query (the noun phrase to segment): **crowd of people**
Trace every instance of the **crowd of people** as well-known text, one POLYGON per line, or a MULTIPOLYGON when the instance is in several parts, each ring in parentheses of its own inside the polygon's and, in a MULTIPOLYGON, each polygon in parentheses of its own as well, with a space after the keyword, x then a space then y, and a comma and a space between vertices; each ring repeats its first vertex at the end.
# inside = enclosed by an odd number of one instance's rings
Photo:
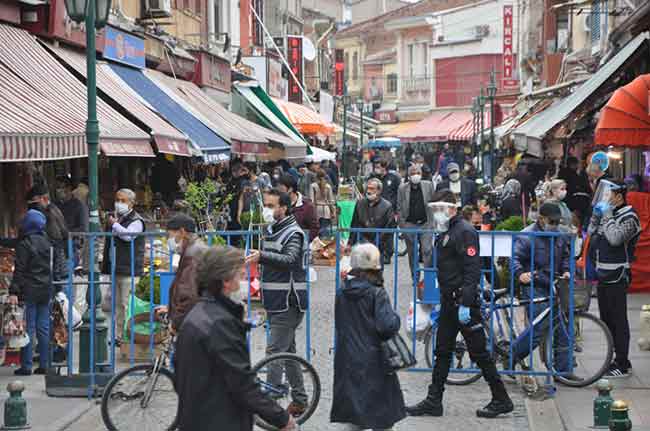
MULTIPOLYGON (((591 278, 596 280, 601 317, 613 334, 616 356, 606 377, 626 377, 630 371, 626 292, 632 279, 630 269, 641 228, 640 220, 626 199, 627 192, 641 186, 610 178, 607 170, 594 162, 578 173, 576 159, 570 158, 557 177, 542 180, 537 195, 533 173, 523 163, 507 178, 501 192, 483 192, 455 160, 440 159, 435 173, 426 173, 422 157, 414 153, 403 180, 388 160, 375 159, 353 211, 349 247, 351 268, 343 276, 343 288, 337 293, 335 307, 336 353, 334 363, 334 399, 330 421, 343 424, 349 430, 387 430, 406 416, 443 415, 443 393, 458 333, 462 334, 491 391, 492 401, 476 412, 479 417, 493 418, 515 409, 486 347, 485 334, 471 329, 481 321, 479 290, 481 273, 486 264, 480 253, 479 232, 512 217, 522 217, 526 232, 563 233, 563 237, 519 235, 514 239, 513 275, 524 296, 547 296, 553 279, 569 277, 570 239, 588 233, 591 278), (419 282, 418 258, 426 268, 432 266, 435 251, 441 306, 432 380, 425 398, 414 406, 405 406, 397 374, 388 371, 380 353, 380 344, 398 334, 401 325, 384 288, 383 269, 396 254, 392 233, 372 233, 372 229, 402 229, 414 284, 419 282)), ((315 237, 330 237, 337 218, 336 195, 340 182, 336 163, 308 163, 294 168, 284 164, 269 165, 261 172, 255 164, 234 162, 222 177, 235 199, 230 200, 229 230, 244 230, 242 214, 258 209, 265 225, 261 250, 206 246, 199 236, 197 221, 181 212, 166 222, 169 248, 181 257, 170 292, 170 306, 156 310, 170 315, 171 332, 178 336, 175 361, 181 430, 216 428, 227 430, 251 429, 254 414, 282 430, 296 429, 295 418, 304 412, 309 402, 300 368, 269 367, 269 383, 279 383, 286 372, 293 402, 284 410, 257 385, 246 346, 243 298, 240 281, 246 265, 260 265, 262 304, 268 316, 269 332, 267 355, 297 351, 296 333, 310 305, 308 291, 310 243, 315 237)), ((37 184, 28 194, 29 208, 16 239, 2 239, 0 245, 16 248, 16 267, 10 291, 11 304, 23 300, 30 342, 23 350, 20 375, 32 374, 33 341, 37 339, 41 365, 33 372, 43 374, 48 364, 49 303, 53 292, 51 281, 66 277, 66 258, 78 263, 84 244, 76 241, 72 257, 67 255, 68 232, 87 231, 87 211, 69 181, 61 181, 56 190, 57 203, 51 202, 47 188, 37 184)), ((136 193, 122 188, 115 193, 114 211, 107 218, 105 229, 114 235, 104 246, 102 273, 115 275, 116 328, 123 328, 131 286, 144 272, 146 222, 136 210, 136 193)), ((543 308, 534 307, 526 309, 534 326, 532 347, 536 348, 550 322, 536 318, 543 308)), ((554 347, 557 371, 568 370, 567 339, 559 339, 554 347)), ((526 340, 513 346, 515 365, 530 355, 531 343, 526 340)))

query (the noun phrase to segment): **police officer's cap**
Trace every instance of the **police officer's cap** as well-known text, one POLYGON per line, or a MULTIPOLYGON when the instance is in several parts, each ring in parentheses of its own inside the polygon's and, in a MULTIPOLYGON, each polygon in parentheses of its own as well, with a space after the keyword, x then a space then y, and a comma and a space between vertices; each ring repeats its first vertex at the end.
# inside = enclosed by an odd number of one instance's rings
POLYGON ((185 214, 180 213, 176 215, 169 220, 167 224, 167 230, 178 230, 183 229, 187 232, 193 233, 196 232, 196 224, 193 218, 185 214))
POLYGON ((540 215, 548 218, 554 221, 558 221, 562 218, 562 213, 560 207, 556 203, 550 202, 545 202, 540 208, 539 213, 540 215))

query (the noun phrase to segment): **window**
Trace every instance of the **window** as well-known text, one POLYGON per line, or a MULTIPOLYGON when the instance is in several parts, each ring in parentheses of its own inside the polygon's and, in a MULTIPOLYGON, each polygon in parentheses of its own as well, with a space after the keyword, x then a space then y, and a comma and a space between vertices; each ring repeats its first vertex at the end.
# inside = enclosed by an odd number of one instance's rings
POLYGON ((359 79, 358 78, 358 74, 359 70, 358 65, 358 53, 356 52, 354 53, 353 54, 353 66, 352 64, 353 69, 352 73, 353 73, 352 79, 355 80, 359 79))
POLYGON ((415 66, 416 62, 415 55, 414 45, 410 44, 412 45, 408 45, 408 59, 409 77, 412 78, 415 76, 415 66))
POLYGON ((350 75, 350 63, 349 52, 345 52, 344 57, 344 80, 347 81, 350 75))
POLYGON ((424 76, 428 78, 429 77, 430 69, 430 65, 431 61, 429 57, 429 49, 428 42, 424 42, 422 45, 423 59, 422 63, 423 65, 423 72, 424 76))
POLYGON ((591 37, 592 45, 599 43, 601 34, 601 4, 600 0, 596 0, 592 2, 591 19, 591 37))
MULTIPOLYGON (((252 15, 252 20, 254 24, 253 29, 253 41, 256 46, 263 46, 264 42, 264 32, 262 27, 257 19, 253 13, 250 14, 252 15)), ((253 0, 252 6, 254 7, 255 11, 259 17, 262 22, 264 21, 264 15, 263 0, 253 0)))
POLYGON ((556 35, 556 52, 564 52, 568 50, 569 46, 569 16, 567 12, 558 12, 556 16, 556 28, 557 26, 556 35))
POLYGON ((395 94, 397 93, 398 77, 396 73, 391 73, 393 74, 388 74, 386 78, 387 80, 387 84, 386 82, 387 88, 387 94, 395 94))

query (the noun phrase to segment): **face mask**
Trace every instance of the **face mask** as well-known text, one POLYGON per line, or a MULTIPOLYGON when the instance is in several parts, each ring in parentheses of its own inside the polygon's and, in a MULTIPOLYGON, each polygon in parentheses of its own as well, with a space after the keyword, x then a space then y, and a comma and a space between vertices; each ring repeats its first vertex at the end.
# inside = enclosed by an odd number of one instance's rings
POLYGON ((263 211, 263 218, 264 222, 270 224, 275 222, 274 214, 274 210, 270 208, 264 206, 263 211))
POLYGON ((179 254, 182 252, 182 241, 178 243, 174 237, 170 237, 168 240, 168 247, 170 251, 179 254))
POLYGON ((65 200, 66 195, 65 190, 66 189, 56 189, 56 195, 59 200, 65 200))
POLYGON ((538 219, 538 213, 533 211, 531 211, 528 216, 530 220, 535 221, 539 220, 538 219))
POLYGON ((449 174, 449 177, 452 182, 456 182, 459 181, 460 177, 460 174, 456 172, 449 174))
POLYGON ((558 199, 560 200, 564 200, 567 194, 567 191, 565 190, 561 190, 558 194, 558 199))
POLYGON ((121 202, 116 202, 115 205, 115 212, 120 216, 126 215, 129 211, 129 207, 128 204, 121 202))
POLYGON ((244 300, 244 296, 243 291, 244 293, 247 286, 247 283, 242 281, 239 285, 239 288, 227 294, 227 297, 232 301, 236 303, 242 303, 244 300))
POLYGON ((434 222, 434 230, 439 233, 442 233, 447 231, 449 227, 449 223, 450 219, 449 215, 445 212, 437 212, 433 214, 434 222))
POLYGON ((412 175, 410 178, 411 183, 415 185, 419 184, 421 181, 421 175, 412 175))
POLYGON ((273 177, 275 180, 279 180, 280 176, 279 174, 274 174, 273 177))

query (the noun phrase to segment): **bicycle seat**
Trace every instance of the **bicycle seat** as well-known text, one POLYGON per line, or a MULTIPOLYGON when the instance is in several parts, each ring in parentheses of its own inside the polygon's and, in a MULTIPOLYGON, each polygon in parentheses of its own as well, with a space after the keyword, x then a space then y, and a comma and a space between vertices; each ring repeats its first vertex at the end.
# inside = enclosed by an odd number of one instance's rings
POLYGON ((509 288, 501 288, 503 289, 485 290, 483 292, 483 297, 484 301, 489 302, 491 301, 492 295, 493 293, 494 297, 495 302, 496 301, 506 296, 508 296, 509 292, 509 288))

